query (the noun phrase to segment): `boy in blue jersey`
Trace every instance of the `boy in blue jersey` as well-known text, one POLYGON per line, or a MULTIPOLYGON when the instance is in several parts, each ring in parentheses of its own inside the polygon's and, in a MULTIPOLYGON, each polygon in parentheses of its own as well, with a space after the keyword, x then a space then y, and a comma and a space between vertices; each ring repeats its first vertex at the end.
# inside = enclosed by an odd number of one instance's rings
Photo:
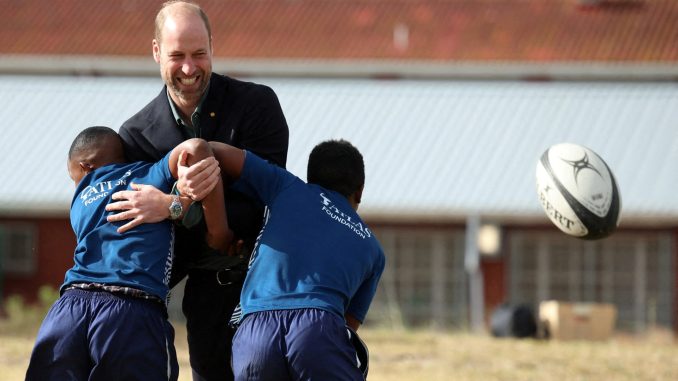
POLYGON ((362 156, 354 146, 344 140, 324 142, 315 147, 309 156, 307 183, 283 169, 269 163, 251 153, 221 143, 209 142, 223 173, 235 181, 232 187, 265 204, 268 209, 263 228, 258 239, 241 295, 242 320, 233 340, 232 365, 236 380, 323 380, 364 380, 363 373, 359 370, 354 349, 347 333, 346 325, 357 330, 367 313, 385 265, 385 258, 380 244, 356 212, 361 199, 364 182, 364 165, 362 156))
MULTIPOLYGON (((25 380, 177 380, 178 366, 174 345, 174 331, 167 318, 166 305, 169 291, 168 286, 173 256, 174 224, 169 220, 151 224, 142 224, 124 233, 119 233, 122 223, 107 223, 105 208, 114 192, 150 184, 169 194, 176 178, 192 164, 214 161, 208 143, 198 139, 185 141, 156 163, 126 163, 121 139, 115 131, 106 127, 90 127, 81 132, 72 143, 68 156, 68 171, 77 188, 71 205, 71 223, 77 239, 73 267, 67 271, 61 290, 61 296, 50 309, 38 333, 25 380)), ((202 201, 207 230, 207 243, 214 249, 224 253, 230 242, 231 234, 227 224, 220 175, 205 184, 207 194, 202 201)), ((174 199, 168 202, 168 214, 175 219, 181 217, 180 208, 174 199)))

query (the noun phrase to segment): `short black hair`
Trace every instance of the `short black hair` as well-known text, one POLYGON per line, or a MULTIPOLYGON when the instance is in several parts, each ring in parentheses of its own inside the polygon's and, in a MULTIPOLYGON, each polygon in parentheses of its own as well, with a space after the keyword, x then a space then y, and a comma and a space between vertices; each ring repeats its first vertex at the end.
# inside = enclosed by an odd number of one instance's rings
POLYGON ((363 187, 365 180, 364 164, 362 155, 350 142, 343 140, 329 140, 321 143, 314 147, 309 156, 307 171, 307 179, 308 183, 316 184, 330 190, 336 191, 348 198, 354 193, 363 187))
POLYGON ((68 159, 70 160, 76 153, 92 149, 101 144, 107 144, 111 142, 118 142, 120 153, 123 154, 122 141, 118 133, 109 127, 101 126, 92 126, 94 127, 89 127, 80 132, 73 141, 68 153, 68 159))

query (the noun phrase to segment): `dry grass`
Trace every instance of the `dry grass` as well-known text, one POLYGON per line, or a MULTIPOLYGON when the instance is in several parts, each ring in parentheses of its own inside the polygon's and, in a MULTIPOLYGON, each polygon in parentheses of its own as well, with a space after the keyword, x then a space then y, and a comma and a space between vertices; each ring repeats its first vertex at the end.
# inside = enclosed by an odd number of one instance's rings
POLYGON ((678 368, 675 361, 678 355, 678 347, 668 339, 643 340, 618 338, 605 342, 564 342, 529 340, 499 339, 481 335, 459 334, 447 334, 428 332, 402 332, 372 331, 366 330, 363 335, 372 351, 370 381, 395 380, 536 380, 544 381, 581 380, 678 380, 678 368))
MULTIPOLYGON (((375 329, 361 329, 361 334, 370 347, 371 354, 370 381, 465 380, 501 381, 506 380, 572 381, 581 380, 613 380, 617 381, 666 380, 678 380, 678 346, 669 335, 660 333, 642 338, 616 337, 608 342, 567 342, 503 339, 497 339, 482 335, 425 331, 416 332, 375 329)), ((0 374, 3 380, 23 380, 36 329, 24 320, 19 328, 0 322, 0 374)), ((184 328, 178 323, 176 344, 181 369, 180 380, 191 381, 184 328)))

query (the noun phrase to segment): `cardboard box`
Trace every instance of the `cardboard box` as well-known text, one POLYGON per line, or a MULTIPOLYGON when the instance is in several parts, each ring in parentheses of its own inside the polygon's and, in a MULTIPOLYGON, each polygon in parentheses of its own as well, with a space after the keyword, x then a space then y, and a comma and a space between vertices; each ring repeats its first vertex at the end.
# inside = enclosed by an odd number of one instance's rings
POLYGON ((613 304, 595 303, 575 303, 556 301, 547 301, 541 302, 539 308, 539 323, 546 336, 552 339, 559 340, 606 340, 610 338, 613 333, 617 314, 616 308, 613 304))

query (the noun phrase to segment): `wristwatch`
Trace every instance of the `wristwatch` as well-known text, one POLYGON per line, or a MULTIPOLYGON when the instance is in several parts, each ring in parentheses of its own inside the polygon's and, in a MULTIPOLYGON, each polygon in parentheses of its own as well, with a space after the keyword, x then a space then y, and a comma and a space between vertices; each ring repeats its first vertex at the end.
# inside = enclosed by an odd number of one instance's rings
POLYGON ((183 212, 183 208, 178 195, 173 195, 172 203, 171 203, 169 207, 170 217, 171 220, 175 220, 179 218, 182 214, 183 212))

